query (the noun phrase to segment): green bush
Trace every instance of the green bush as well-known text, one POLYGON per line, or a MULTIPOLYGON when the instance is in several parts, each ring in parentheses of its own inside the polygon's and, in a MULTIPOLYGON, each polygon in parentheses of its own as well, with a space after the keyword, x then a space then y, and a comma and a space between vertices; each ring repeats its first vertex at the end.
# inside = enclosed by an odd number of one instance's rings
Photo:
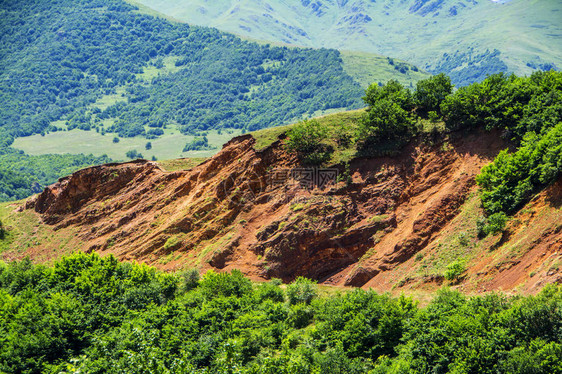
POLYGON ((130 150, 126 152, 126 157, 130 159, 142 159, 143 157, 143 155, 141 153, 136 150, 130 150))
POLYGON ((421 113, 428 114, 432 112, 440 113, 440 105, 452 92, 453 86, 449 77, 442 73, 441 73, 427 79, 418 81, 414 95, 414 100, 419 112, 421 113))
POLYGON ((195 288, 199 285, 200 275, 199 270, 195 269, 189 269, 183 271, 179 274, 180 278, 180 288, 184 291, 189 291, 195 288))
POLYGON ((460 261, 456 261, 449 264, 444 275, 444 278, 452 282, 456 282, 460 280, 462 276, 462 274, 466 271, 466 267, 464 263, 460 261))
POLYGON ((298 303, 310 304, 313 299, 317 296, 317 287, 316 282, 306 278, 302 277, 298 277, 295 281, 288 285, 286 291, 289 303, 292 305, 300 304, 298 303))
POLYGON ((491 164, 482 169, 481 174, 477 176, 477 182, 482 189, 482 202, 486 211, 492 214, 503 212, 507 214, 513 214, 536 193, 559 178, 562 173, 562 122, 552 128, 541 137, 533 133, 529 133, 524 139, 522 146, 514 154, 503 150, 491 164))
POLYGON ((406 142, 410 140, 415 131, 410 116, 399 104, 388 99, 381 99, 368 108, 367 112, 362 118, 358 128, 357 137, 358 149, 360 153, 369 155, 390 154, 398 152, 406 142))
POLYGON ((304 164, 317 165, 321 164, 329 160, 333 151, 330 147, 322 143, 328 138, 328 132, 326 127, 321 125, 316 119, 302 121, 293 126, 287 133, 287 139, 284 145, 288 151, 296 153, 299 158, 304 164))
POLYGON ((412 110, 414 106, 414 99, 411 91, 403 86, 397 80, 389 80, 384 86, 380 86, 376 83, 371 84, 367 89, 363 98, 363 100, 369 107, 373 107, 379 102, 385 100, 395 103, 402 109, 408 112, 412 110))
POLYGON ((550 284, 536 296, 509 297, 499 294, 469 297, 448 289, 440 290, 428 306, 420 307, 411 299, 404 296, 397 298, 357 289, 320 297, 311 297, 314 283, 301 278, 289 286, 294 304, 285 303, 279 282, 252 285, 240 272, 222 273, 208 272, 195 288, 181 286, 187 273, 167 274, 144 265, 118 262, 115 258, 78 253, 58 261, 51 267, 35 265, 28 259, 7 264, 0 262, 0 329, 2 336, 0 347, 0 372, 51 373, 73 372, 92 373, 280 373, 433 373, 560 373, 562 358, 560 335, 562 328, 562 287, 550 284))

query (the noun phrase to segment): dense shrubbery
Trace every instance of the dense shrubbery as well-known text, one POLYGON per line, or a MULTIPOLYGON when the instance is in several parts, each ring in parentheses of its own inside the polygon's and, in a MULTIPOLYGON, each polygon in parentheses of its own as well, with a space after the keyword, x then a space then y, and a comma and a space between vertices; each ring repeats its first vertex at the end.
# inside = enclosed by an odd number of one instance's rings
POLYGON ((101 258, 95 254, 77 254, 59 261, 51 268, 32 264, 27 260, 8 264, 0 263, 0 330, 3 334, 0 349, 0 371, 34 373, 84 372, 91 373, 354 373, 494 373, 498 372, 525 373, 535 372, 562 373, 562 288, 550 286, 537 296, 508 298, 498 295, 468 298, 456 292, 442 291, 426 308, 418 308, 410 298, 394 298, 359 289, 329 296, 318 297, 315 283, 301 278, 285 290, 276 282, 253 284, 239 272, 225 273, 208 272, 201 279, 192 271, 174 275, 162 273, 142 265, 117 262, 112 256, 101 258))
POLYGON ((449 77, 442 73, 421 81, 417 83, 415 94, 414 92, 414 97, 418 112, 425 114, 432 112, 440 113, 441 111, 440 107, 442 102, 452 93, 453 86, 449 77))
POLYGON ((208 150, 216 149, 216 147, 214 146, 210 146, 208 140, 207 136, 203 135, 205 136, 200 137, 196 137, 190 142, 185 145, 182 151, 183 152, 193 151, 208 150))
POLYGON ((97 157, 90 155, 53 155, 31 156, 22 153, 9 148, 0 149, 0 201, 6 201, 25 198, 34 193, 41 192, 45 186, 55 182, 62 176, 67 175, 81 168, 92 165, 109 162, 112 160, 105 156, 97 157))
POLYGON ((482 128, 487 130, 498 129, 519 148, 515 153, 501 152, 492 164, 483 169, 477 180, 483 191, 482 198, 484 207, 490 216, 482 232, 496 232, 505 226, 505 215, 513 213, 539 191, 553 182, 562 175, 562 72, 536 72, 529 77, 506 76, 502 73, 490 76, 482 82, 463 87, 453 93, 449 78, 441 74, 419 82, 413 94, 397 82, 391 81, 385 86, 372 85, 367 91, 364 100, 369 106, 360 126, 357 138, 358 150, 364 154, 390 154, 398 150, 418 132, 419 116, 428 116, 431 122, 436 122, 442 116, 448 130, 482 128))
POLYGON ((527 78, 521 78, 500 74, 492 76, 481 83, 477 83, 460 89, 454 94, 447 97, 441 106, 447 125, 451 128, 464 128, 483 127, 487 129, 500 129, 520 148, 515 152, 510 154, 507 150, 500 153, 492 164, 484 168, 477 180, 483 190, 482 199, 486 211, 491 214, 505 213, 512 214, 540 190, 560 177, 562 170, 562 150, 560 145, 562 138, 562 72, 538 72, 527 78))

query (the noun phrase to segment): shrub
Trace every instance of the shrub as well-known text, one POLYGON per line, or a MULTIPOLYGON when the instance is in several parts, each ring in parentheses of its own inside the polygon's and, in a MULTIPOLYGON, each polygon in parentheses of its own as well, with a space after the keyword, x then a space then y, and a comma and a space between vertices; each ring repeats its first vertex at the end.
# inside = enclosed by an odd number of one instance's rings
POLYGON ((484 234, 487 235, 491 234, 494 235, 503 231, 505 228, 508 218, 505 213, 501 212, 499 213, 494 213, 488 217, 487 222, 483 229, 484 234))
POLYGON ((250 281, 246 278, 243 275, 239 270, 234 270, 230 273, 217 273, 210 269, 202 278, 200 282, 200 287, 204 296, 210 299, 222 296, 233 296, 240 297, 252 291, 252 286, 250 281))
POLYGON ((316 282, 306 278, 302 277, 298 277, 294 282, 287 286, 287 290, 286 291, 289 303, 293 305, 301 303, 308 304, 317 296, 317 287, 316 282))
POLYGON ((291 306, 287 319, 288 325, 298 329, 303 328, 310 324, 312 321, 314 316, 314 312, 313 308, 308 305, 301 303, 291 306))
POLYGON ((199 270, 195 269, 190 269, 183 271, 179 274, 180 280, 180 289, 185 292, 191 290, 195 288, 199 285, 200 275, 199 270))
POLYGON ((446 279, 452 282, 456 282, 459 281, 462 275, 466 270, 466 267, 464 263, 459 261, 456 261, 449 264, 444 275, 445 279, 446 279))
POLYGON ((139 152, 136 150, 131 150, 126 152, 126 157, 130 159, 142 159, 143 157, 143 155, 139 152))
POLYGON ((525 203, 538 191, 556 180, 562 173, 562 122, 551 129, 544 135, 540 137, 533 133, 528 134, 524 139, 523 144, 515 153, 510 153, 506 150, 499 153, 494 162, 483 168, 481 174, 477 176, 477 182, 482 189, 482 201, 484 209, 491 214, 502 212, 509 214, 513 213, 525 203))
POLYGON ((409 111, 413 109, 414 103, 413 97, 411 92, 397 81, 395 80, 391 80, 381 87, 377 84, 371 84, 366 91, 366 94, 363 98, 364 102, 370 107, 374 107, 379 101, 388 100, 397 104, 401 108, 406 111, 409 111))
POLYGON ((296 153, 300 160, 305 164, 318 165, 329 160, 333 149, 322 143, 327 138, 328 134, 327 129, 316 120, 304 120, 293 126, 287 133, 287 139, 285 143, 286 149, 291 152, 296 153))
POLYGON ((408 114, 399 104, 388 99, 383 99, 373 104, 362 118, 357 132, 358 147, 359 151, 364 154, 390 154, 394 153, 410 139, 414 132, 411 119, 408 114))

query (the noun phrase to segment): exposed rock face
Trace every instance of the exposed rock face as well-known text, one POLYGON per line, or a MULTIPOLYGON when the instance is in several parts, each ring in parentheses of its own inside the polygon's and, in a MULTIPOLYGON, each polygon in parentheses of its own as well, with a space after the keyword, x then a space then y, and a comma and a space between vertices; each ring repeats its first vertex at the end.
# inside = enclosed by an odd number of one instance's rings
MULTIPOLYGON (((457 216, 476 196, 475 175, 505 146, 496 134, 485 133, 459 136, 449 143, 432 146, 410 145, 396 158, 355 159, 351 164, 351 181, 306 188, 289 178, 281 183, 272 182, 273 170, 291 170, 299 166, 295 157, 285 152, 280 140, 262 151, 253 149, 255 141, 250 135, 240 136, 227 143, 217 155, 191 170, 167 172, 152 162, 140 161, 87 168, 62 179, 25 204, 27 210, 33 209, 59 235, 74 235, 82 250, 113 253, 122 259, 143 261, 162 268, 172 270, 187 266, 228 270, 237 268, 255 279, 280 278, 288 282, 301 274, 328 284, 371 287, 384 291, 395 287, 399 278, 403 287, 420 287, 427 284, 444 282, 441 274, 416 275, 419 255, 437 253, 440 241, 459 228, 457 216)), ((519 259, 511 265, 502 264, 499 268, 489 268, 493 257, 474 259, 466 279, 483 279, 473 287, 500 288, 505 283, 512 288, 529 281, 529 276, 516 277, 512 270, 531 265, 542 271, 535 258, 541 253, 556 254, 561 244, 562 225, 551 220, 540 225, 541 231, 525 244, 522 253, 535 253, 532 260, 519 259)), ((522 242, 521 227, 513 224, 504 238, 487 239, 477 243, 474 248, 497 248, 514 240, 522 242)), ((45 242, 25 252, 38 257, 57 250, 45 242)), ((560 186, 550 189, 550 197, 560 206, 560 186)), ((557 269, 546 278, 557 280, 557 269)), ((533 201, 537 208, 548 203, 533 201)), ((537 217, 528 217, 529 225, 537 217)))

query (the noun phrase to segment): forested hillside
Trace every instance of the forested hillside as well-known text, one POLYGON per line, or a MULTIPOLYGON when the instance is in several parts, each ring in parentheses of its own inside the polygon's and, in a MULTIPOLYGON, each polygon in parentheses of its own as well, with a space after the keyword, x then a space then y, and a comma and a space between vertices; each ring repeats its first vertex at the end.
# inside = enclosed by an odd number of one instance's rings
POLYGON ((562 373, 562 347, 560 343, 562 292, 558 286, 548 287, 537 296, 509 297, 497 294, 469 298, 453 291, 441 290, 427 307, 420 308, 415 301, 407 297, 393 298, 370 291, 357 290, 319 295, 318 286, 302 277, 283 289, 277 281, 254 285, 238 271, 219 274, 209 271, 200 280, 198 273, 189 270, 175 274, 162 273, 143 265, 119 262, 114 258, 80 254, 63 259, 50 267, 33 265, 27 260, 7 264, 0 262, 0 328, 3 334, 0 350, 0 369, 4 372, 41 373, 268 373, 272 374, 317 373, 470 373, 562 373))
POLYGON ((343 70, 339 52, 332 50, 295 49, 260 46, 211 29, 171 23, 165 20, 136 13, 134 7, 118 0, 74 1, 65 0, 20 2, 3 0, 0 55, 2 104, 0 108, 0 130, 3 138, 76 128, 115 132, 122 136, 148 135, 158 136, 163 125, 178 124, 184 133, 213 128, 243 128, 251 130, 287 122, 319 110, 334 108, 351 108, 360 106, 361 88, 343 70), (95 103, 113 94, 114 102, 102 109, 95 103), (52 124, 63 119, 65 126, 52 124))
POLYGON ((489 74, 507 71, 522 75, 538 70, 562 69, 562 54, 560 18, 561 2, 556 0, 508 0, 504 1, 486 0, 401 0, 344 0, 261 1, 251 0, 217 0, 210 2, 202 0, 133 0, 179 19, 201 25, 210 26, 253 38, 305 46, 333 48, 382 54, 403 59, 435 74, 443 72, 449 75, 456 85, 465 85, 482 80, 489 74))
MULTIPOLYGON (((157 140, 169 126, 184 134, 198 135, 201 130, 233 128, 245 131, 285 123, 326 110, 360 107, 362 88, 343 69, 340 55, 338 51, 271 47, 242 41, 236 37, 209 28, 193 27, 138 13, 135 7, 119 0, 72 1, 68 0, 42 1, 36 0, 22 1, 0 0, 0 187, 0 201, 25 197, 80 167, 110 161, 99 152, 98 157, 78 155, 29 157, 9 147, 15 138, 35 134, 57 133, 79 129, 94 131, 102 135, 124 137, 142 136, 157 140)), ((67 153, 63 142, 56 153, 67 153)), ((133 149, 139 155, 144 149, 133 149)), ((126 158, 124 150, 119 159, 126 158)))

